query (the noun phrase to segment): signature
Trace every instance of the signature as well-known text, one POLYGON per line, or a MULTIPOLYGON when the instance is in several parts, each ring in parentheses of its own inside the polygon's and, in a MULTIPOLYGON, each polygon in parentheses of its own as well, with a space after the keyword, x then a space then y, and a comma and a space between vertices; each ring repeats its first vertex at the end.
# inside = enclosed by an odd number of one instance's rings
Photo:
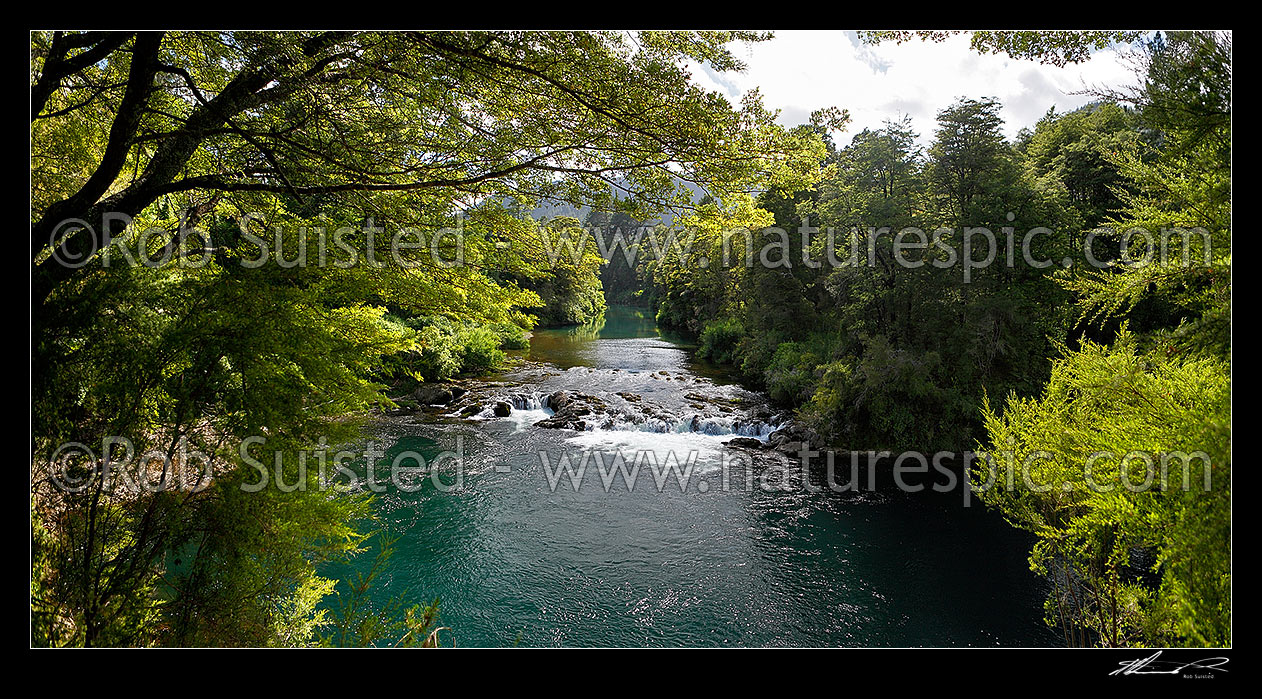
POLYGON ((1208 658, 1186 663, 1158 660, 1163 651, 1157 651, 1149 657, 1126 661, 1122 661, 1119 668, 1111 672, 1109 676, 1122 675, 1180 675, 1187 669, 1197 670, 1228 671, 1223 667, 1230 659, 1221 656, 1208 658))

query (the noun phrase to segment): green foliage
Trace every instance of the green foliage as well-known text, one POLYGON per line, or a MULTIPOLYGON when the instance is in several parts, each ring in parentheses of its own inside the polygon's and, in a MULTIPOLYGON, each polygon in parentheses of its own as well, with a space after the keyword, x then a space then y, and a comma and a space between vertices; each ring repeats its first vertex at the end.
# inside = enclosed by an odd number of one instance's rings
POLYGON ((651 246, 644 244, 645 225, 635 220, 624 211, 607 212, 594 210, 587 215, 584 224, 599 240, 598 244, 605 252, 599 274, 604 296, 608 303, 624 305, 637 305, 643 303, 642 296, 649 288, 634 262, 649 251, 651 246))
POLYGON ((529 341, 523 328, 513 323, 501 322, 488 326, 489 330, 495 334, 498 342, 498 348, 516 350, 529 348, 529 341))
MULTIPOLYGON (((1121 255, 1109 266, 1060 277, 1061 283, 1078 297, 1078 312, 1083 323, 1127 319, 1139 322, 1143 332, 1131 333, 1125 320, 1112 347, 1085 340, 1077 352, 1063 351, 1042 397, 1009 397, 1001 414, 986 407, 987 449, 1013 463, 1033 458, 1030 483, 999 484, 982 497, 1038 537, 1030 564, 1054 583, 1047 606, 1049 622, 1060 626, 1069 645, 1230 646, 1231 611, 1230 128, 1230 36, 1203 32, 1178 32, 1151 40, 1139 63, 1143 84, 1126 95, 1155 141, 1125 140, 1103 157, 1123 182, 1112 188, 1118 204, 1106 222, 1122 231, 1140 227, 1164 242, 1169 231, 1182 250, 1171 255, 1121 255), (1087 468, 1088 458, 1104 454, 1087 468)), ((985 482, 1000 468, 992 462, 977 476, 985 482)))
POLYGON ((700 336, 700 346, 698 350, 699 355, 711 361, 722 364, 732 363, 736 356, 737 345, 744 335, 744 330, 735 318, 724 318, 706 325, 700 336))
POLYGON ((1206 32, 1179 32, 1153 41, 1141 65, 1147 70, 1143 86, 1129 94, 1145 123, 1160 133, 1160 146, 1138 142, 1110 154, 1109 160, 1132 185, 1116 191, 1122 204, 1107 223, 1119 231, 1141 229, 1149 235, 1128 236, 1130 260, 1119 259, 1105 269, 1085 271, 1064 281, 1064 285, 1082 298, 1082 318, 1091 322, 1129 316, 1157 335, 1170 352, 1203 352, 1226 358, 1230 353, 1231 235, 1230 77, 1230 37, 1206 32), (1158 320, 1138 316, 1152 299, 1161 299, 1174 310, 1158 320))
MULTIPOLYGON (((987 30, 971 32, 971 46, 980 53, 999 52, 1018 59, 1034 60, 1058 66, 1085 61, 1097 50, 1106 48, 1114 44, 1126 44, 1136 42, 1144 33, 1137 31, 1105 30, 987 30)), ((889 40, 901 43, 916 37, 939 42, 962 32, 956 31, 859 31, 864 42, 873 43, 889 40)))
POLYGON ((897 452, 904 450, 904 445, 913 444, 928 452, 941 450, 958 451, 976 413, 977 403, 957 388, 941 356, 936 352, 912 353, 896 348, 883 336, 863 338, 860 358, 830 362, 818 368, 819 385, 799 414, 807 423, 834 443, 863 445, 863 449, 887 449, 897 452))
MULTIPOLYGON (((700 332, 700 354, 734 366, 751 382, 765 386, 774 399, 801 408, 800 417, 847 448, 962 449, 981 427, 978 409, 984 389, 1035 392, 1047 371, 1048 337, 1064 337, 1070 318, 1054 300, 1066 296, 1046 272, 994 264, 964 280, 959 265, 935 266, 946 254, 939 248, 903 251, 901 261, 893 256, 894 233, 909 226, 930 232, 948 225, 947 244, 960 248, 960 227, 985 225, 994 232, 1074 221, 1054 192, 1048 192, 1024 170, 1021 153, 1004 139, 994 100, 962 100, 939 113, 940 125, 934 145, 923 153, 907 120, 858 133, 847 146, 830 151, 819 188, 791 194, 763 193, 739 218, 762 225, 747 236, 735 235, 725 251, 722 233, 699 229, 692 255, 733 262, 703 270, 692 264, 653 267, 659 322, 700 332), (747 248, 758 259, 771 243, 784 248, 746 265, 747 248), (797 228, 810 219, 805 239, 797 228)), ((1065 246, 1065 235, 1038 239, 1031 252, 1044 258, 1065 246)))
POLYGON ((1047 576, 1055 585, 1048 617, 1063 630, 1070 644, 1230 646, 1230 551, 1230 373, 1225 363, 1213 358, 1183 358, 1139 351, 1136 337, 1124 331, 1111 347, 1089 343, 1057 360, 1045 392, 1036 398, 1009 397, 1000 414, 987 406, 985 413, 988 440, 984 450, 994 458, 974 476, 984 501, 1039 538, 1030 561, 1033 569, 1047 576))
POLYGON ((513 322, 501 321, 482 326, 452 320, 444 316, 426 316, 392 320, 397 325, 415 330, 414 341, 409 349, 389 358, 384 374, 399 388, 426 381, 444 381, 460 374, 479 374, 503 368, 507 358, 504 349, 524 349, 530 345, 522 327, 513 322))
POLYGON ((1019 207, 1011 195, 1014 185, 1021 183, 1019 165, 1001 131, 1000 104, 992 98, 977 100, 962 98, 953 105, 939 112, 935 140, 929 151, 928 178, 932 195, 936 200, 948 225, 953 227, 994 225, 1001 221, 1006 212, 1019 207))
MULTIPOLYGON (((402 601, 407 595, 406 591, 393 597, 384 604, 374 602, 370 593, 388 568, 390 560, 396 550, 397 538, 379 532, 374 534, 377 552, 369 569, 340 581, 336 590, 332 617, 323 625, 329 629, 320 633, 321 645, 336 647, 436 647, 440 645, 439 633, 447 628, 437 626, 439 599, 427 604, 405 605, 402 601)), ((330 610, 320 610, 321 615, 330 610)))
MULTIPOLYGON (((763 382, 773 400, 791 404, 799 404, 805 402, 813 393, 817 380, 816 369, 830 353, 825 349, 817 348, 808 343, 784 342, 777 347, 766 369, 763 382)), ((814 338, 823 339, 827 336, 818 336, 814 338)))
MULTIPOLYGON (((998 101, 965 98, 940 111, 933 143, 922 153, 906 121, 858 133, 845 147, 830 149, 816 190, 765 193, 742 212, 729 205, 724 222, 745 221, 755 250, 775 237, 773 225, 791 232, 785 255, 794 265, 667 265, 668 259, 649 264, 659 322, 700 333, 700 355, 735 366, 833 444, 849 449, 964 451, 984 433, 987 450, 1017 459, 1036 454, 1035 477, 1054 486, 1046 491, 1006 483, 988 490, 983 500, 1038 537, 1030 564, 1054 585, 1047 616, 1071 645, 1230 645, 1230 34, 1173 31, 1147 41, 1137 57, 1141 84, 1128 92, 1099 94, 1100 101, 1069 114, 1050 113, 1012 144, 1002 134, 998 101), (1115 454, 1099 463, 1105 482, 1118 486, 1120 459, 1138 449, 1153 453, 1204 452, 1212 465, 1213 489, 1091 492, 1081 469, 1087 453, 1099 450, 1115 454), (930 232, 946 226, 942 242, 961 254, 962 227, 982 225, 994 233, 1050 228, 1031 245, 1032 259, 1053 261, 1047 269, 998 261, 966 278, 940 247, 891 255, 893 235, 907 226, 930 232), (804 251, 821 260, 831 249, 822 232, 829 225, 844 234, 831 240, 839 264, 796 264, 804 251), (1136 226, 1150 232, 1154 256, 1145 259, 1145 238, 1125 234, 1136 226), (801 241, 794 230, 807 217, 815 228, 801 241), (986 395, 1008 396, 1002 410, 992 409, 986 395), (852 249, 845 231, 857 231, 862 240, 852 249)), ((975 32, 973 47, 1058 64, 1085 59, 1093 49, 1141 38, 1137 32, 975 32)), ((692 253, 722 259, 721 232, 700 226, 692 253)), ((864 32, 868 40, 907 40, 912 32, 864 32)), ((952 32, 917 32, 939 42, 952 32)))
POLYGON ((602 316, 606 307, 599 271, 603 260, 591 232, 582 228, 577 220, 571 217, 558 217, 537 229, 547 257, 548 271, 546 276, 529 276, 516 278, 522 285, 537 294, 543 304, 527 310, 535 315, 543 326, 576 325, 588 323, 602 316))
MULTIPOLYGON (((723 71, 741 68, 726 41, 764 38, 745 32, 509 32, 35 32, 31 33, 32 485, 32 643, 40 645, 436 645, 435 605, 370 604, 367 591, 389 563, 389 540, 366 576, 338 582, 315 573, 322 564, 365 552, 373 502, 348 492, 322 490, 295 457, 314 443, 347 443, 389 385, 498 369, 534 325, 600 323, 606 297, 648 299, 663 325, 699 334, 701 356, 735 366, 832 441, 847 448, 960 450, 983 434, 988 452, 1018 459, 1038 453, 1033 473, 1054 488, 996 485, 982 499, 1038 538, 1030 563, 1055 585, 1047 611, 1070 645, 1230 644, 1231 35, 1201 31, 1157 34, 1139 52, 1140 85, 1068 115, 1049 114, 1014 143, 1004 138, 996 100, 964 98, 940 111, 932 145, 922 152, 907 120, 860 132, 841 148, 827 138, 848 116, 829 109, 788 130, 752 91, 737 106, 691 82, 689 60, 723 71), (131 493, 96 485, 73 493, 55 486, 49 458, 65 442, 99 445, 111 434, 130 437, 137 453, 177 454, 183 445, 210 455, 214 475, 206 486, 131 493), (992 265, 965 279, 939 247, 913 251, 906 267, 890 251, 895 231, 952 227, 943 242, 958 249, 962 226, 1054 230, 1035 243, 1036 258, 1058 260, 1070 249, 1070 270, 992 265), (1213 488, 1091 491, 1081 469, 1085 452, 1109 451, 1096 476, 1117 486, 1133 451, 1205 453, 1213 488), (603 264, 597 242, 568 217, 541 226, 521 215, 544 199, 616 214, 587 224, 615 227, 673 212, 676 226, 639 247, 636 266, 603 264), (274 236, 283 250, 316 249, 341 224, 354 224, 340 251, 381 264, 246 266, 274 236), (120 265, 118 256, 159 256, 178 247, 138 231, 206 228, 205 264, 120 265), (1126 263, 1124 230, 1171 231, 1193 262, 1126 263), (803 255, 824 258, 826 229, 874 231, 876 245, 851 264, 808 266, 803 255), (265 436, 283 482, 307 488, 244 490, 259 469, 236 448, 248 436, 265 436), (401 252, 367 228, 459 230, 401 252), (1093 270, 1076 251, 1088 228, 1112 226, 1095 251, 1109 266, 1093 270), (134 219, 133 225, 96 225, 108 211, 134 219), (82 257, 84 265, 61 265, 55 252, 82 257), (92 228, 61 230, 66 219, 90 221, 92 228), (784 240, 768 261, 756 251, 784 240)), ((975 49, 1062 65, 1140 33, 989 31, 972 33, 975 49)), ((863 32, 864 40, 944 39, 953 32, 863 32)), ((72 473, 90 478, 105 468, 101 458, 74 462, 72 473)))
POLYGON ((1034 131, 1024 134, 1019 145, 1032 176, 1048 187, 1063 186, 1066 197, 1081 219, 1080 229, 1090 230, 1100 226, 1122 203, 1116 191, 1129 189, 1129 181, 1111 160, 1117 153, 1131 148, 1141 139, 1137 119, 1133 111, 1111 102, 1099 102, 1059 116, 1052 110, 1035 125, 1034 131))
POLYGON ((417 347, 418 355, 414 371, 419 376, 419 380, 443 381, 460 372, 463 367, 463 355, 456 343, 456 334, 454 330, 436 325, 429 325, 418 334, 417 347))
POLYGON ((481 373, 500 366, 505 361, 505 353, 500 349, 501 339, 495 332, 487 328, 471 328, 460 331, 456 336, 456 342, 460 349, 461 369, 466 372, 481 373))
MULTIPOLYGON (((364 538, 355 524, 371 515, 373 505, 365 495, 321 488, 318 470, 310 463, 303 469, 296 446, 280 450, 282 473, 277 476, 271 452, 257 454, 257 460, 269 469, 272 483, 285 482, 285 490, 272 486, 251 493, 245 486, 259 483, 260 475, 254 467, 234 470, 217 479, 193 507, 181 513, 181 526, 173 532, 164 558, 165 574, 155 593, 162 634, 150 641, 164 646, 311 646, 328 618, 316 610, 336 582, 314 572, 319 565, 360 551, 364 538)), ((269 440, 267 447, 279 446, 269 440)))

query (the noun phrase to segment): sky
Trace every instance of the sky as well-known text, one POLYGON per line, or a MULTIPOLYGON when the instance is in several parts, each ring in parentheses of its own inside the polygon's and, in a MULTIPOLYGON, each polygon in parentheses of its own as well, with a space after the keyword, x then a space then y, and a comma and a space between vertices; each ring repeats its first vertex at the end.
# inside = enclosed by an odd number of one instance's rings
POLYGON ((830 105, 848 110, 852 121, 844 133, 832 135, 840 147, 849 143, 852 136, 865 128, 879 129, 887 118, 896 120, 908 114, 923 146, 931 143, 937 112, 961 97, 996 97, 1002 105, 1005 135, 1012 139, 1022 127, 1031 127, 1054 105, 1058 112, 1069 111, 1093 100, 1090 96, 1075 93, 1092 86, 1121 87, 1135 81, 1133 72, 1114 48, 1096 52, 1089 61, 1060 68, 998 54, 981 54, 970 48, 966 33, 938 43, 916 39, 900 44, 886 42, 876 45, 862 44, 854 31, 779 31, 770 41, 732 44, 734 54, 748 65, 744 73, 717 73, 708 66, 692 65, 695 80, 702 86, 722 92, 735 104, 750 89, 759 87, 766 107, 781 110, 780 123, 791 126, 807 122, 812 111, 830 105))

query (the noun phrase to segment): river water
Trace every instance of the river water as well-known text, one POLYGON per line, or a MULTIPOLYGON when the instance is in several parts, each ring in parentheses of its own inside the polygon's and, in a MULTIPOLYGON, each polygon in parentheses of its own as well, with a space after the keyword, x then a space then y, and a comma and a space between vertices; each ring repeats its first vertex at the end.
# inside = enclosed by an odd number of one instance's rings
POLYGON ((426 479, 414 493, 389 488, 376 499, 398 547, 374 594, 439 601, 444 646, 1057 646, 1059 638, 1041 622, 1045 586, 1027 569, 1028 538, 974 501, 967 508, 959 487, 951 493, 806 489, 799 463, 769 452, 726 449, 722 443, 739 435, 765 440, 780 416, 760 395, 744 390, 712 367, 693 361, 685 342, 661 334, 645 311, 613 306, 600 326, 537 331, 520 367, 482 385, 462 402, 488 401, 478 412, 459 418, 455 404, 420 416, 393 418, 375 424, 369 437, 390 449, 381 464, 408 450, 437 461, 438 484, 426 479), (537 428, 534 423, 553 416, 546 396, 559 390, 588 394, 601 402, 581 430, 537 428), (567 455, 576 468, 585 453, 591 458, 577 485, 562 469, 567 455), (495 417, 487 397, 515 404, 509 417, 495 417), (641 464, 631 488, 617 468, 641 464))

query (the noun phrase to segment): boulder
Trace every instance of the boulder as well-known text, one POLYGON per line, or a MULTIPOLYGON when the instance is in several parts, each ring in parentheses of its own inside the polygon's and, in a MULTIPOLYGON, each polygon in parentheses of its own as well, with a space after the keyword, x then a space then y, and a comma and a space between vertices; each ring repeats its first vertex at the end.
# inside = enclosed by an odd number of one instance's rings
POLYGON ((545 402, 545 406, 554 411, 559 412, 569 405, 572 399, 569 393, 563 390, 559 390, 548 396, 545 402))
POLYGON ((794 424, 790 424, 772 432, 769 436, 767 444, 771 448, 789 455, 797 455, 804 450, 811 449, 818 451, 825 449, 827 445, 821 436, 812 430, 794 424))
POLYGON ((581 431, 586 430, 586 421, 570 415, 555 415, 551 417, 534 423, 538 427, 553 429, 571 429, 581 431))
POLYGON ((453 400, 453 392, 444 386, 433 384, 422 384, 415 389, 413 395, 417 402, 423 405, 445 405, 453 400))
POLYGON ((755 438, 742 436, 734 438, 723 443, 724 446, 751 449, 763 449, 768 446, 761 441, 755 438))
POLYGON ((557 391, 546 398, 545 405, 555 412, 552 416, 535 423, 536 426, 553 429, 566 429, 585 430, 589 421, 581 418, 585 416, 596 417, 607 410, 606 404, 598 397, 577 392, 557 391))
POLYGON ((498 417, 508 417, 512 411, 512 405, 505 401, 497 401, 493 408, 494 414, 498 417))

